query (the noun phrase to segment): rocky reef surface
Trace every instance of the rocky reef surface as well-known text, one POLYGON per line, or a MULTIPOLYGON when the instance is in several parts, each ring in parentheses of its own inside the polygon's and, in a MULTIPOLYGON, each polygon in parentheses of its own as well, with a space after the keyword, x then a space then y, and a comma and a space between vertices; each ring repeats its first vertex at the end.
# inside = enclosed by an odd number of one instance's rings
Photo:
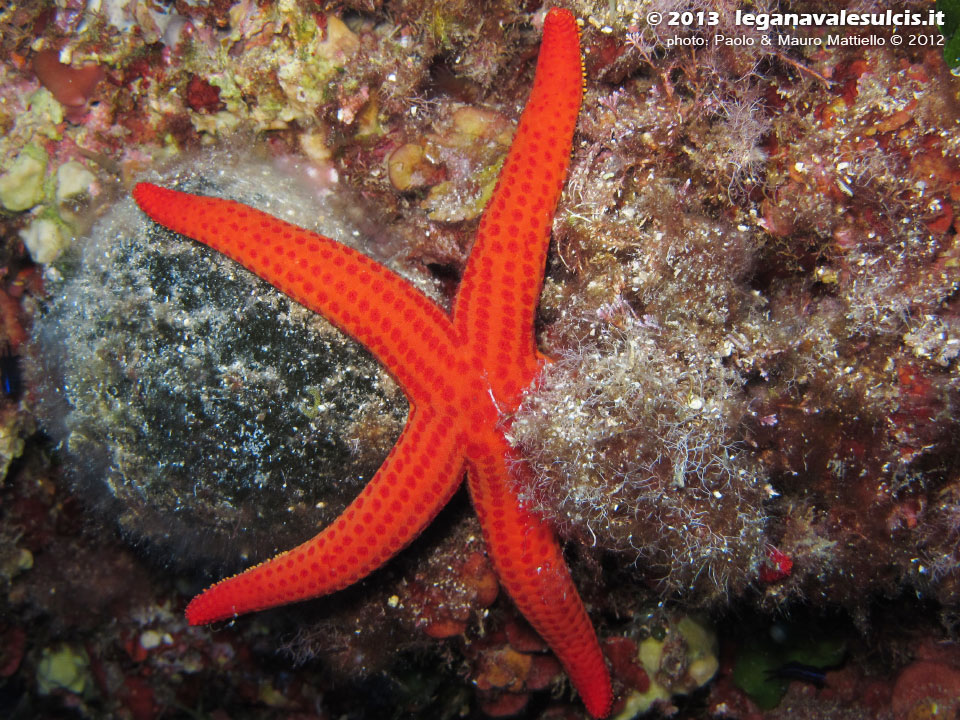
MULTIPOLYGON (((0 369, 0 715, 7 717, 490 717, 569 718, 583 715, 555 659, 500 592, 466 497, 458 497, 415 544, 364 583, 328 598, 210 628, 187 628, 181 608, 206 583, 314 533, 355 495, 392 444, 406 413, 402 393, 362 350, 234 265, 147 223, 128 199, 132 181, 145 178, 247 201, 349 243, 406 274, 443 306, 452 295, 531 82, 544 8, 508 0, 376 0, 189 3, 135 0, 14 3, 0 12, 0 369)), ((554 359, 512 419, 510 438, 535 470, 521 497, 556 524, 613 673, 621 718, 645 712, 701 718, 953 718, 960 687, 960 82, 945 62, 937 26, 736 23, 760 3, 639 1, 631 3, 569 2, 583 23, 586 95, 569 178, 555 221, 539 320, 539 348, 554 359)), ((918 0, 826 3, 782 2, 777 12, 928 13, 955 5, 918 0)))

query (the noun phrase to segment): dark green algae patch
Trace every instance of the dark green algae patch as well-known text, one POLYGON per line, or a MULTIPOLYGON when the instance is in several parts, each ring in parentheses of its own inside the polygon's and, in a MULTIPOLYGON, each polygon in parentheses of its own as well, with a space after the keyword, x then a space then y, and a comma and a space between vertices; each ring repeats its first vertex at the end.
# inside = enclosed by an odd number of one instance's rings
POLYGON ((779 633, 765 633, 761 630, 747 639, 738 647, 732 673, 733 684, 742 690, 763 710, 770 710, 778 706, 786 693, 790 681, 799 681, 822 688, 827 670, 835 670, 843 663, 847 650, 846 638, 835 629, 818 627, 814 619, 807 624, 794 623, 777 625, 779 633))
MULTIPOLYGON (((402 393, 365 350, 323 320, 222 255, 153 223, 127 198, 109 211, 53 272, 49 301, 36 324, 30 366, 42 423, 58 444, 63 466, 86 500, 99 507, 126 533, 161 550, 166 561, 247 564, 306 539, 334 519, 375 473, 402 428, 408 409, 402 393)), ((155 180, 176 189, 236 199, 333 237, 363 240, 355 229, 338 218, 337 207, 311 199, 291 178, 265 165, 220 154, 186 172, 170 172, 155 180)))
POLYGON ((942 52, 944 60, 955 76, 960 72, 960 0, 937 0, 936 9, 944 14, 944 23, 940 28, 944 41, 942 52))

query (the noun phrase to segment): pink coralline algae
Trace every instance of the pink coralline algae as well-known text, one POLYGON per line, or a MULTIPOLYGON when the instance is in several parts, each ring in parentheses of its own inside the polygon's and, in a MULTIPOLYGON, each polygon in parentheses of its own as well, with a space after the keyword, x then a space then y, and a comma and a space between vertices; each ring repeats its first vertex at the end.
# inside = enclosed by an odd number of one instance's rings
POLYGON ((199 112, 215 112, 222 109, 224 105, 220 98, 220 89, 212 85, 206 80, 198 76, 192 76, 185 89, 185 99, 188 106, 192 109, 199 112))
POLYGON ((898 677, 893 689, 892 708, 895 720, 923 720, 927 718, 956 717, 960 709, 960 670, 954 665, 944 662, 921 659, 904 668, 898 677))

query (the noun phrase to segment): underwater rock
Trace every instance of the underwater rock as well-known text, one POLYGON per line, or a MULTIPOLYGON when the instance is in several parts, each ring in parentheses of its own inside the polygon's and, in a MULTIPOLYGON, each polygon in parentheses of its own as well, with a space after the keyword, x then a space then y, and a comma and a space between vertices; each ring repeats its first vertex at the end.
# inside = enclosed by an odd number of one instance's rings
MULTIPOLYGON (((50 274, 52 300, 35 325, 32 372, 43 425, 60 444, 64 466, 87 500, 102 507, 123 531, 167 550, 164 560, 226 558, 243 565, 309 537, 338 514, 378 468, 401 430, 407 410, 402 394, 366 351, 336 331, 331 325, 220 254, 154 225, 127 199, 115 206, 50 274)), ((154 178, 157 182, 184 190, 237 199, 295 223, 341 239, 360 240, 360 232, 342 219, 351 210, 328 199, 320 203, 290 177, 264 164, 220 153, 154 178)))

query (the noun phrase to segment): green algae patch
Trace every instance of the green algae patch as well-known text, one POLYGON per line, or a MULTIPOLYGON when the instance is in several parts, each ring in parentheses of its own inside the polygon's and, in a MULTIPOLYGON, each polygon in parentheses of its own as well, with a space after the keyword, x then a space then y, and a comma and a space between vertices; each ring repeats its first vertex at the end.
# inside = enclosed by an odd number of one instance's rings
POLYGON ((944 24, 939 28, 946 42, 943 48, 943 57, 948 66, 955 75, 960 71, 960 0, 938 0, 936 7, 937 11, 944 13, 944 24))
POLYGON ((767 636, 749 640, 739 650, 733 673, 734 684, 749 695, 752 700, 764 711, 777 707, 787 690, 789 681, 801 670, 815 677, 817 672, 838 666, 843 660, 846 648, 845 641, 840 638, 814 634, 809 634, 794 638, 786 644, 777 643, 767 636))

